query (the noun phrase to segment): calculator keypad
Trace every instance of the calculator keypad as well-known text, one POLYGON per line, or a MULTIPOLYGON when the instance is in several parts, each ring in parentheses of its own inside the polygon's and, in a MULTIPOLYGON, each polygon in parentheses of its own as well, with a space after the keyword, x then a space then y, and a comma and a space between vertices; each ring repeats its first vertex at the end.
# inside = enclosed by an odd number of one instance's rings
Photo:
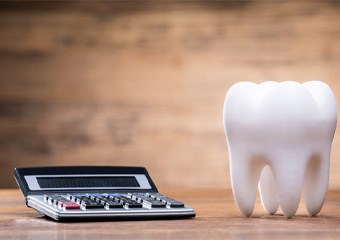
POLYGON ((159 193, 142 193, 114 194, 104 193, 106 194, 93 194, 86 193, 82 194, 68 194, 66 195, 62 194, 44 195, 44 201, 53 206, 63 210, 75 210, 104 209, 108 210, 117 209, 140 209, 144 208, 148 209, 157 208, 183 208, 185 207, 183 203, 167 197, 159 193))

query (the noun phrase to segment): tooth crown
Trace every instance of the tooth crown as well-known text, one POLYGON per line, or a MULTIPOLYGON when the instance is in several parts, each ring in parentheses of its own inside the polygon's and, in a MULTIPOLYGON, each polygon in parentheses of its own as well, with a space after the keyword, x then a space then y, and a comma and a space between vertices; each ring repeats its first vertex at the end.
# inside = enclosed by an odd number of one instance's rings
POLYGON ((304 191, 306 207, 310 215, 315 215, 321 210, 328 188, 329 165, 331 146, 336 126, 337 117, 336 110, 336 101, 332 91, 327 84, 319 81, 311 81, 302 84, 290 81, 281 83, 275 82, 266 82, 259 84, 248 82, 241 82, 233 85, 227 94, 224 106, 223 119, 228 144, 232 187, 236 203, 244 215, 250 216, 253 212, 258 182, 263 207, 271 214, 275 213, 279 205, 286 217, 293 217, 298 207, 302 188, 304 191))

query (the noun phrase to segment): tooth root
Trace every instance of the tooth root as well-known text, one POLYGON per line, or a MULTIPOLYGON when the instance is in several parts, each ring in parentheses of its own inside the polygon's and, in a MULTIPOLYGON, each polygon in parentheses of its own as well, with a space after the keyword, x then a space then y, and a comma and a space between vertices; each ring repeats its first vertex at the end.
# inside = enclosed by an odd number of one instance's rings
POLYGON ((260 179, 259 187, 260 191, 260 195, 263 208, 270 214, 275 214, 279 206, 279 203, 277 193, 274 176, 271 169, 267 164, 262 171, 260 179))
POLYGON ((323 155, 315 154, 311 159, 308 164, 306 173, 305 178, 304 189, 304 193, 305 205, 309 215, 313 216, 319 213, 322 207, 327 194, 329 175, 329 154, 323 155))
POLYGON ((292 155, 286 155, 282 154, 280 158, 275 160, 279 164, 272 164, 271 167, 273 171, 278 192, 278 197, 281 209, 283 213, 287 218, 291 218, 296 212, 298 208, 304 180, 304 176, 306 163, 307 158, 297 156, 289 157, 292 155))
POLYGON ((238 207, 243 214, 248 217, 253 213, 256 197, 257 187, 263 165, 260 161, 255 160, 243 154, 230 154, 230 164, 231 178, 232 188, 234 196, 235 201, 238 207))

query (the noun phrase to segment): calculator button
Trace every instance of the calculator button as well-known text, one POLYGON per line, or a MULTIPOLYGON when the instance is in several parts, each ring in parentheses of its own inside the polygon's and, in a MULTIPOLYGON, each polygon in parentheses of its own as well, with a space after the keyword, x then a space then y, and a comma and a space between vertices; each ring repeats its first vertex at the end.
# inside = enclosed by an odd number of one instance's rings
POLYGON ((49 198, 49 196, 45 194, 44 197, 44 201, 46 201, 47 202, 49 198))
POLYGON ((109 198, 105 197, 97 197, 95 200, 96 202, 104 204, 105 202, 111 200, 109 198))
POLYGON ((53 198, 49 197, 47 199, 48 204, 52 205, 53 203, 53 198))
POLYGON ((85 198, 81 198, 81 203, 93 203, 93 204, 97 203, 97 201, 93 199, 89 198, 91 197, 87 197, 85 198))
POLYGON ((131 203, 135 202, 135 201, 129 198, 123 197, 119 198, 120 200, 121 201, 131 203))
POLYGON ((171 198, 170 198, 158 193, 154 194, 151 196, 154 197, 158 200, 163 202, 166 203, 168 208, 183 208, 185 205, 181 202, 175 200, 171 198))
POLYGON ((136 195, 131 195, 130 198, 135 201, 139 201, 140 199, 140 197, 136 195))
POLYGON ((106 209, 119 208, 123 208, 123 204, 121 203, 119 203, 115 201, 110 200, 105 203, 105 207, 106 209))
POLYGON ((59 201, 67 200, 65 198, 59 195, 53 195, 51 196, 46 196, 46 199, 44 196, 44 200, 45 198, 49 204, 52 205, 57 206, 59 201))
POLYGON ((130 200, 131 202, 132 200, 131 199, 124 197, 120 196, 118 197, 113 197, 112 200, 114 200, 114 201, 123 203, 130 200))
POLYGON ((121 196, 123 197, 118 198, 117 196, 115 199, 115 201, 120 203, 125 204, 123 205, 127 208, 141 208, 143 207, 142 204, 135 201, 127 197, 121 196))
POLYGON ((172 200, 174 201, 169 201, 167 202, 167 206, 171 208, 183 208, 184 206, 184 204, 180 202, 176 201, 172 200))
POLYGON ((158 193, 153 193, 155 194, 150 194, 149 197, 152 198, 156 199, 161 200, 165 198, 167 198, 167 197, 163 195, 158 193))
POLYGON ((140 200, 143 204, 144 201, 150 202, 151 201, 155 201, 155 198, 149 197, 144 197, 140 198, 140 200))
POLYGON ((86 196, 87 195, 82 193, 80 194, 67 194, 67 199, 72 200, 77 198, 86 196))
POLYGON ((75 202, 78 204, 81 204, 82 201, 87 200, 89 199, 85 196, 81 196, 83 197, 78 197, 73 200, 75 202))
POLYGON ((157 200, 150 200, 148 201, 144 200, 143 203, 143 207, 150 208, 164 208, 168 205, 164 202, 159 201, 157 200))
POLYGON ((141 201, 143 198, 147 198, 148 196, 148 194, 144 193, 128 193, 128 195, 131 199, 136 201, 141 202, 141 201))
POLYGON ((80 205, 76 203, 68 201, 64 202, 60 201, 58 205, 65 210, 71 210, 71 209, 73 210, 80 209, 80 205))
POLYGON ((92 201, 85 202, 83 201, 81 205, 82 208, 85 209, 93 209, 104 208, 104 204, 103 206, 101 203, 99 203, 92 201))
POLYGON ((88 194, 88 196, 91 200, 95 200, 95 202, 97 198, 101 198, 102 196, 102 194, 90 194, 92 195, 88 194))
POLYGON ((144 206, 141 204, 136 202, 133 202, 129 203, 125 203, 124 205, 128 208, 141 208, 144 206))
POLYGON ((59 205, 57 204, 61 201, 65 201, 67 199, 63 198, 54 198, 52 201, 53 205, 59 205))
POLYGON ((100 203, 104 205, 106 202, 111 201, 113 200, 110 200, 110 199, 106 197, 101 197, 103 198, 96 198, 96 202, 100 203))
POLYGON ((123 195, 119 194, 108 194, 107 196, 111 199, 113 199, 117 197, 121 197, 123 195))
POLYGON ((112 201, 119 202, 117 203, 122 203, 122 202, 121 198, 115 197, 110 197, 109 199, 112 201))

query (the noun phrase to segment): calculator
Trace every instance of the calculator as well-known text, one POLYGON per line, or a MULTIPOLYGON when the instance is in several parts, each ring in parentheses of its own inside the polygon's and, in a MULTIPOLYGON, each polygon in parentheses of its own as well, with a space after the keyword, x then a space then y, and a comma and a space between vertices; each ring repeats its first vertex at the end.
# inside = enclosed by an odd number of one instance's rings
POLYGON ((14 175, 16 180, 25 198, 26 205, 57 221, 72 220, 94 220, 100 218, 114 219, 127 218, 172 218, 195 217, 195 210, 181 202, 166 196, 158 192, 146 169, 142 167, 87 166, 65 166, 63 167, 45 167, 15 168, 14 175))

